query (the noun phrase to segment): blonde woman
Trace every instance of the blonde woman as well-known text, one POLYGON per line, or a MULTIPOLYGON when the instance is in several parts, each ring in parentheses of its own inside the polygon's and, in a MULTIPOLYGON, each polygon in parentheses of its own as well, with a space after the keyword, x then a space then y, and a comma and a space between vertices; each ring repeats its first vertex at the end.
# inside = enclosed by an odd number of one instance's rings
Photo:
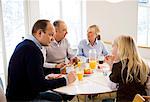
POLYGON ((104 56, 108 54, 108 51, 105 46, 103 42, 102 40, 101 42, 101 38, 99 33, 100 33, 99 27, 96 25, 92 25, 88 27, 87 33, 87 37, 88 39, 87 40, 85 39, 81 41, 80 42, 78 46, 78 55, 81 56, 88 57, 88 53, 90 49, 96 49, 97 54, 100 55, 104 55, 104 56))
MULTIPOLYGON (((135 43, 135 42, 131 36, 122 35, 122 36, 117 37, 114 41, 114 42, 112 46, 112 54, 114 57, 114 62, 112 66, 112 72, 109 77, 110 77, 110 80, 116 83, 118 83, 117 98, 117 102, 132 102, 132 101, 134 97, 137 93, 142 95, 146 95, 145 89, 145 85, 149 71, 148 66, 141 57, 138 52, 137 47, 135 43)), ((106 62, 110 62, 109 63, 112 61, 111 57, 106 58, 106 62)))

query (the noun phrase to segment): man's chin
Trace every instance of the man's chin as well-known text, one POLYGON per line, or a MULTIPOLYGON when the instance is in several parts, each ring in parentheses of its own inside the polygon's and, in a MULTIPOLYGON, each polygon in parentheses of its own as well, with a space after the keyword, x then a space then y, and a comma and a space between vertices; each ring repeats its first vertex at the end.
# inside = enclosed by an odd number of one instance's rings
POLYGON ((42 46, 50 46, 50 43, 46 44, 42 44, 42 46))

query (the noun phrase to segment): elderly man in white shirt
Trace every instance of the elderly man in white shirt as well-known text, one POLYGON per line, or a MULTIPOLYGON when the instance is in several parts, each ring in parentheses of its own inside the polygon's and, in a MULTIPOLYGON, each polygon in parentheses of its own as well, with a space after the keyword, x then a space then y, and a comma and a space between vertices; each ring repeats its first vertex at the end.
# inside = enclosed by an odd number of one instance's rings
POLYGON ((60 20, 56 20, 53 24, 55 28, 56 32, 56 34, 54 36, 54 41, 51 42, 49 47, 45 47, 45 49, 43 49, 43 55, 45 56, 45 60, 44 67, 47 68, 56 68, 53 70, 61 70, 59 69, 65 66, 65 60, 68 59, 72 62, 73 58, 75 58, 75 56, 72 49, 71 50, 70 45, 68 41, 65 37, 68 32, 67 31, 67 27, 64 21, 60 20))

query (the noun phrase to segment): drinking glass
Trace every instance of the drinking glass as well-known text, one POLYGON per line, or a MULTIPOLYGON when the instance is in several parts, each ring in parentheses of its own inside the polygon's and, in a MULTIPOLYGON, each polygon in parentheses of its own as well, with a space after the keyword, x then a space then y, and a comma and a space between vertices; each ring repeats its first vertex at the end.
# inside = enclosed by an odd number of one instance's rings
POLYGON ((89 50, 89 65, 91 69, 95 69, 97 64, 97 58, 96 49, 93 49, 89 50))
POLYGON ((104 60, 104 56, 103 55, 99 55, 98 58, 98 62, 99 64, 103 64, 104 60))
POLYGON ((109 74, 110 70, 110 68, 106 66, 103 66, 102 71, 104 76, 107 76, 109 74))
POLYGON ((66 73, 70 73, 71 71, 75 71, 73 64, 72 66, 70 66, 66 67, 66 73))
POLYGON ((77 71, 77 76, 79 81, 82 81, 83 79, 83 72, 79 71, 78 73, 77 71))
POLYGON ((95 60, 91 60, 90 62, 89 60, 89 65, 91 69, 95 69, 97 64, 97 61, 95 60))
POLYGON ((83 68, 82 67, 78 68, 80 67, 76 68, 76 70, 77 76, 79 81, 83 80, 83 76, 84 72, 83 73, 83 68))

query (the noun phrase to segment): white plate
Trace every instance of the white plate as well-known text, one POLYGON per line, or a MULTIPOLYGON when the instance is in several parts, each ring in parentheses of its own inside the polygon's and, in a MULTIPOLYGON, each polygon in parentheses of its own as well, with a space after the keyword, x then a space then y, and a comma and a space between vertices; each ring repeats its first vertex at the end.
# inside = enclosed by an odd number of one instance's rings
POLYGON ((45 79, 49 80, 61 78, 65 76, 66 75, 60 74, 47 74, 49 75, 45 76, 45 79))
POLYGON ((85 74, 83 75, 84 77, 92 75, 93 73, 89 74, 85 74))

